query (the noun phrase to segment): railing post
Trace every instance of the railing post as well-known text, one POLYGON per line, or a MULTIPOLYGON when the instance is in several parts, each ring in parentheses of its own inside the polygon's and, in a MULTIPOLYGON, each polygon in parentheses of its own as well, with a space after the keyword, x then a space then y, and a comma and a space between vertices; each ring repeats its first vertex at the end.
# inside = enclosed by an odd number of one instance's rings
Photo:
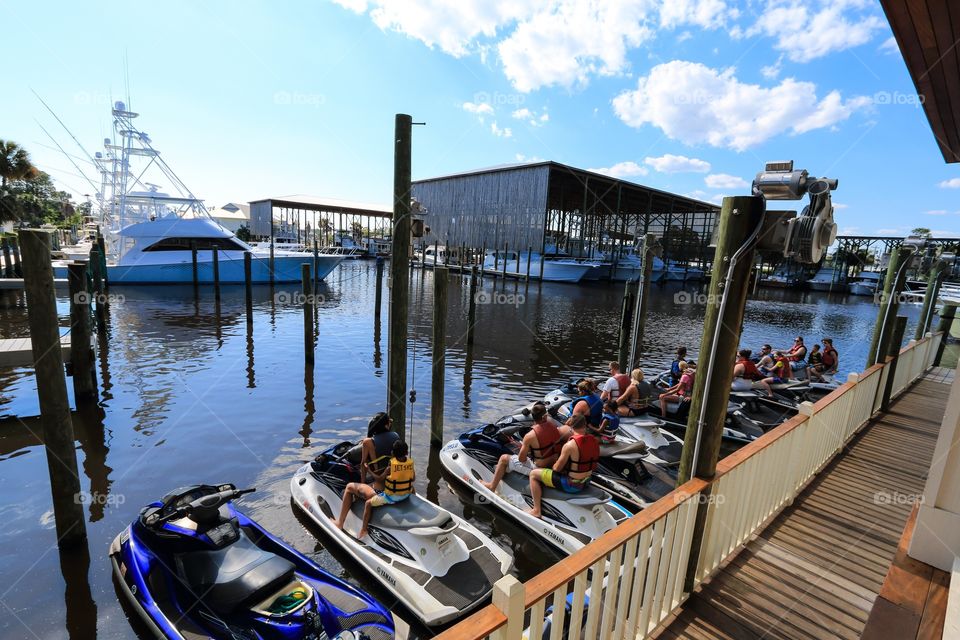
POLYGON ((524 586, 514 577, 508 574, 496 582, 493 587, 492 600, 493 605, 507 617, 507 623, 490 635, 495 640, 518 640, 522 637, 524 618, 524 586))

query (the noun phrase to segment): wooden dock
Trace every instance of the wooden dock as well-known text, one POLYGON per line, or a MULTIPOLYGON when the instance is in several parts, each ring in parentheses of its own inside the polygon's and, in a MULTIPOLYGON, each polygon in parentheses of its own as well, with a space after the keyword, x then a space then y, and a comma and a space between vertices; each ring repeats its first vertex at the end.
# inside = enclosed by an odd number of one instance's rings
MULTIPOLYGON (((33 366, 34 362, 31 341, 29 337, 24 338, 0 339, 0 367, 16 367, 33 366)), ((60 337, 60 344, 64 362, 69 362, 71 354, 71 342, 70 335, 68 334, 60 337)))
MULTIPOLYGON (((899 546, 904 526, 923 490, 953 376, 935 368, 892 404, 889 411, 874 418, 799 496, 714 576, 699 586, 656 636, 663 639, 860 638, 899 546)), ((912 637, 940 638, 934 633, 912 637)))

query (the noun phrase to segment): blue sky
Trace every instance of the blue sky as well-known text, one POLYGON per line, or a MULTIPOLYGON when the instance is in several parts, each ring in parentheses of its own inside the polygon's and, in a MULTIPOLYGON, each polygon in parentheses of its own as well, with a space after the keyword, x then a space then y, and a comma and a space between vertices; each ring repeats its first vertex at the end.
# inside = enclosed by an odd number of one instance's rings
POLYGON ((944 164, 882 10, 870 0, 726 2, 722 0, 544 1, 485 2, 481 0, 393 2, 342 0, 335 2, 0 3, 7 51, 24 51, 5 66, 0 115, 0 137, 22 143, 63 188, 82 195, 93 190, 41 131, 41 124, 71 153, 80 152, 30 92, 41 94, 91 153, 110 132, 109 104, 126 96, 125 59, 132 107, 143 115, 138 121, 183 180, 211 205, 296 193, 387 203, 391 195, 393 115, 403 111, 428 124, 414 131, 414 177, 426 177, 509 162, 550 159, 708 200, 743 192, 765 160, 792 159, 812 173, 839 178, 836 218, 843 233, 902 235, 917 225, 960 237, 960 166, 944 164))

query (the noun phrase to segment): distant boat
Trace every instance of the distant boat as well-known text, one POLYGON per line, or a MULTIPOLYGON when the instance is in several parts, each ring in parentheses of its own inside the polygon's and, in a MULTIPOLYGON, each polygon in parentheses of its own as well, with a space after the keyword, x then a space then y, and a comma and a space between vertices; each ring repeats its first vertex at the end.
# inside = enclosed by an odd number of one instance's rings
POLYGON ((791 288, 796 286, 800 283, 801 279, 798 275, 795 266, 788 263, 783 263, 776 268, 772 274, 761 278, 760 285, 764 286, 782 288, 791 288))
POLYGON ((822 291, 826 292, 833 291, 847 291, 847 278, 846 273, 842 268, 828 267, 823 267, 812 278, 807 281, 807 286, 814 291, 822 291))
POLYGON ((881 285, 883 278, 883 273, 878 271, 863 271, 848 284, 849 291, 852 295, 869 296, 875 296, 881 285))
MULTIPOLYGON (((596 265, 590 262, 577 260, 573 258, 551 257, 544 258, 541 254, 534 252, 529 255, 531 277, 540 278, 544 281, 564 282, 573 283, 580 282, 589 271, 596 265)), ((525 276, 528 256, 527 252, 503 251, 491 251, 487 250, 483 264, 483 269, 502 271, 506 261, 506 272, 513 274, 518 272, 525 276), (520 269, 515 268, 519 259, 520 269)))
MULTIPOLYGON (((633 249, 620 257, 612 271, 614 281, 636 281, 643 277, 642 259, 633 249)), ((652 262, 651 282, 659 282, 664 276, 666 272, 666 268, 664 263, 659 257, 653 257, 652 262)))

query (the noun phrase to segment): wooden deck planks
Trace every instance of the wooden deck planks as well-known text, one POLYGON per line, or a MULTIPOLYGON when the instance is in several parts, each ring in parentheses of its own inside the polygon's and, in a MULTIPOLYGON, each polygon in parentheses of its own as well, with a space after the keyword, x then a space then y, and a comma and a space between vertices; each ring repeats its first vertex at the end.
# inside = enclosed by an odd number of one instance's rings
MULTIPOLYGON (((890 412, 873 420, 848 446, 793 502, 712 579, 700 586, 657 637, 670 639, 841 638, 860 638, 895 555, 916 496, 922 492, 950 387, 941 381, 921 380, 892 404, 890 412)), ((924 629, 928 634, 943 626, 935 608, 923 609, 907 627, 924 629)), ((945 597, 942 584, 930 583, 928 600, 934 602, 945 597)))

